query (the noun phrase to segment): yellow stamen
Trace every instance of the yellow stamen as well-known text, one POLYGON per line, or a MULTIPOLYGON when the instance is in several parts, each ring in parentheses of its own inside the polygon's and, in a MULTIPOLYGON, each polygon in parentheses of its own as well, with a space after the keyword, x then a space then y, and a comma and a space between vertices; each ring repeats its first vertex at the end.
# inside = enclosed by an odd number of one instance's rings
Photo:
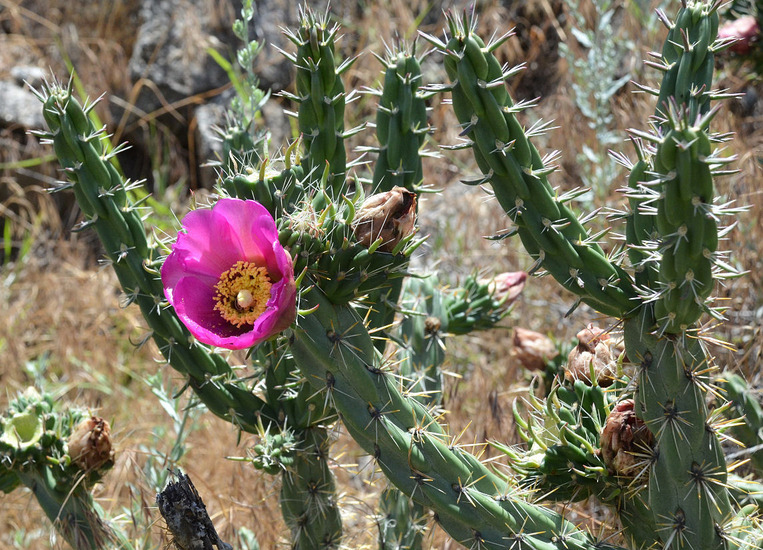
POLYGON ((214 309, 220 312, 224 319, 239 328, 244 325, 252 325, 264 312, 271 295, 271 283, 266 268, 260 267, 253 263, 244 261, 240 261, 223 273, 215 286, 216 294, 214 298, 216 303, 214 309))

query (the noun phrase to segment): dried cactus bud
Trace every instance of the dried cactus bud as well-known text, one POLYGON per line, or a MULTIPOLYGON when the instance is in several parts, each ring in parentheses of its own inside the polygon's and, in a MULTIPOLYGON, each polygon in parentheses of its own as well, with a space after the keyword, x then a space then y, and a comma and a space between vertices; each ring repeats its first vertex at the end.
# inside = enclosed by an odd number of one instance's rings
POLYGON ((400 241, 411 234, 414 229, 416 208, 416 194, 402 187, 396 186, 389 191, 370 196, 366 200, 357 211, 353 224, 355 235, 359 242, 368 247, 378 239, 383 239, 379 250, 390 253, 400 241))
POLYGON ((611 472, 623 476, 635 476, 638 461, 635 454, 639 452, 643 453, 653 446, 653 435, 644 422, 636 416, 633 399, 626 399, 617 404, 607 419, 600 438, 601 452, 601 457, 611 472))
POLYGON ((97 469, 113 459, 113 453, 110 435, 110 427, 108 422, 100 417, 93 416, 78 423, 68 440, 68 452, 73 462, 86 471, 97 469))
POLYGON ((761 39, 760 27, 755 17, 751 15, 747 15, 726 23, 718 30, 718 39, 737 39, 729 48, 728 50, 740 55, 747 55, 751 53, 754 47, 755 42, 761 39))
POLYGON ((564 377, 571 382, 579 380, 591 385, 591 365, 593 365, 593 370, 598 384, 604 386, 610 386, 615 381, 615 363, 607 332, 591 324, 577 334, 579 344, 570 351, 564 377))
POLYGON ((513 347, 511 353, 511 357, 517 360, 527 369, 532 371, 537 370, 545 370, 547 363, 559 354, 552 340, 540 333, 519 327, 514 328, 513 347))
POLYGON ((524 287, 527 277, 527 273, 521 272, 506 272, 496 275, 488 284, 489 290, 496 300, 500 302, 503 307, 508 307, 519 297, 524 287))

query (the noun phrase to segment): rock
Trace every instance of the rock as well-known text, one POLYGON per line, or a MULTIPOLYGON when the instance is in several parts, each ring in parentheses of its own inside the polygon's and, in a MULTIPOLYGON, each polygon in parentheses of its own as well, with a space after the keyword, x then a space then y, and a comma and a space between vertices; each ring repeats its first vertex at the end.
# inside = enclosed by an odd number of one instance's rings
POLYGON ((41 103, 32 92, 18 85, 14 82, 0 81, 0 127, 9 128, 18 127, 24 129, 47 129, 42 114, 41 103))
POLYGON ((48 72, 40 67, 21 65, 11 68, 10 73, 15 80, 18 86, 25 87, 27 84, 36 88, 42 85, 48 73, 48 72))
POLYGON ((292 42, 283 34, 282 28, 296 29, 299 25, 297 4, 283 0, 256 0, 254 3, 255 15, 250 26, 250 36, 264 46, 260 53, 255 61, 255 71, 259 78, 261 88, 276 91, 288 88, 292 83, 294 76, 294 69, 291 63, 279 52, 277 48, 290 53, 294 52, 296 48, 292 42))
MULTIPOLYGON (((212 10, 211 4, 205 0, 143 0, 140 13, 142 22, 128 67, 133 83, 145 79, 146 85, 142 86, 135 104, 139 112, 150 113, 168 105, 172 111, 172 104, 191 97, 220 87, 228 83, 228 76, 206 51, 210 46, 229 58, 229 45, 235 40, 230 29, 234 15, 232 10, 228 13, 206 13, 212 10)), ((172 125, 178 131, 187 124, 187 120, 178 120, 186 117, 185 109, 180 109, 178 113, 163 117, 163 122, 171 124, 173 119, 178 121, 172 125)))

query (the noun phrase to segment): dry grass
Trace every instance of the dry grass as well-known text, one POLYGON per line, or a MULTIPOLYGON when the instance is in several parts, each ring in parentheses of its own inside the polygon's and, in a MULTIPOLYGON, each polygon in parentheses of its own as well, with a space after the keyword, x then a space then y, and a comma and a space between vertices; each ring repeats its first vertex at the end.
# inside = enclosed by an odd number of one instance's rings
MULTIPOLYGON (((169 451, 171 440, 157 442, 152 435, 160 426, 169 431, 170 423, 142 378, 161 370, 164 379, 181 385, 175 373, 155 360, 159 355, 151 343, 138 350, 129 342, 141 340, 144 325, 136 308, 119 309, 119 285, 110 269, 99 267, 92 237, 68 235, 60 229, 71 226, 71 203, 55 202, 42 190, 57 173, 50 163, 29 176, 24 172, 0 172, 2 213, 16 220, 20 236, 32 234, 35 246, 22 263, 6 265, 0 273, 0 381, 6 390, 0 397, 0 407, 16 391, 32 383, 24 364, 48 356, 47 376, 68 401, 97 410, 113 423, 118 454, 117 464, 97 493, 107 513, 115 517, 132 502, 141 503, 153 522, 159 518, 142 470, 148 455, 169 451)), ((64 52, 74 61, 89 94, 96 96, 105 90, 126 102, 137 92, 127 80, 125 68, 137 29, 136 1, 92 2, 87 10, 61 0, 47 2, 0 0, 0 24, 7 32, 0 36, 0 68, 20 61, 51 67, 59 75, 65 74, 64 52)), ((750 375, 760 370, 762 349, 763 268, 761 264, 763 199, 760 162, 763 150, 761 113, 741 116, 726 110, 717 119, 717 129, 738 132, 728 151, 739 155, 739 174, 720 182, 720 191, 750 207, 726 242, 739 266, 750 271, 748 277, 728 283, 720 292, 729 305, 729 321, 719 329, 719 336, 732 342, 733 350, 717 349, 721 366, 736 366, 750 375)), ((535 0, 515 9, 490 1, 481 3, 480 32, 486 36, 515 25, 522 31, 499 52, 505 62, 527 62, 532 69, 511 83, 519 98, 545 97, 533 116, 556 120, 558 127, 541 144, 544 150, 558 148, 565 152, 560 171, 552 179, 564 189, 575 187, 578 177, 574 160, 583 144, 594 144, 596 137, 574 107, 565 66, 555 58, 555 41, 565 32, 557 1, 535 0)), ((460 151, 426 163, 425 180, 444 192, 422 200, 420 225, 431 239, 418 263, 458 279, 476 269, 493 272, 528 268, 530 261, 516 242, 496 244, 481 238, 505 227, 505 214, 482 191, 456 183, 476 172, 468 154, 460 151)), ((264 549, 284 541, 285 531, 277 503, 278 483, 243 463, 223 460, 225 456, 243 455, 251 442, 245 435, 239 446, 232 426, 208 414, 201 417, 187 441, 188 450, 180 466, 189 473, 203 497, 224 540, 231 540, 238 525, 254 529, 264 549)), ((445 397, 453 434, 465 430, 464 441, 515 441, 510 412, 512 399, 527 387, 527 377, 509 357, 510 329, 449 340, 448 382, 445 397)), ((333 2, 345 28, 342 46, 345 56, 382 48, 396 33, 411 39, 417 16, 422 16, 422 30, 439 35, 443 21, 439 8, 430 9, 424 0, 369 2, 364 16, 354 2, 333 2)), ((346 545, 353 548, 374 547, 374 495, 380 485, 357 446, 338 428, 334 452, 345 511, 346 545)), ((583 306, 570 319, 563 316, 574 300, 549 279, 533 279, 505 326, 517 324, 567 339, 596 315, 583 306)), ((39 531, 42 516, 28 493, 20 490, 0 499, 0 543, 9 546, 16 530, 39 531)), ((617 128, 643 127, 653 103, 628 86, 612 101, 617 128)), ((4 134, 0 163, 35 158, 48 153, 32 139, 4 134)), ((459 129, 450 108, 436 98, 431 106, 436 143, 455 143, 459 129)), ((348 87, 373 84, 378 78, 380 65, 366 52, 347 76, 348 87)), ((636 40, 633 66, 656 42, 630 20, 624 30, 636 40)), ((171 143, 172 182, 193 172, 192 162, 171 143)), ((373 115, 373 103, 365 97, 348 110, 348 127, 373 115)), ((595 508, 579 507, 576 518, 596 523, 602 517, 595 508)), ((724 85, 737 92, 747 85, 728 68, 724 85)), ((435 527, 431 548, 457 547, 435 527)), ((167 543, 159 523, 149 526, 154 545, 167 543)), ((142 536, 145 524, 132 525, 128 514, 124 526, 132 536, 142 536)), ((45 527, 29 547, 40 548, 49 543, 45 527)), ((373 144, 370 131, 352 140, 352 146, 373 144)), ((606 200, 614 206, 623 200, 613 193, 606 200)), ((437 63, 425 63, 426 70, 435 71, 437 63)), ((104 119, 118 125, 104 109, 104 119)))

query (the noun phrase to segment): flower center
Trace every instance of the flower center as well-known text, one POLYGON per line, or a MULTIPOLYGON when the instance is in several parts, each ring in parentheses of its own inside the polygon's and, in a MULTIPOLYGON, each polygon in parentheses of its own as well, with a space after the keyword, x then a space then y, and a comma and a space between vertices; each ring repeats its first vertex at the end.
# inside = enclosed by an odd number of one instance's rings
POLYGON ((252 325, 266 311, 267 303, 271 296, 271 288, 272 284, 265 268, 246 261, 240 261, 223 273, 215 287, 216 293, 214 298, 216 303, 214 309, 220 312, 224 319, 239 328, 244 325, 252 325))

